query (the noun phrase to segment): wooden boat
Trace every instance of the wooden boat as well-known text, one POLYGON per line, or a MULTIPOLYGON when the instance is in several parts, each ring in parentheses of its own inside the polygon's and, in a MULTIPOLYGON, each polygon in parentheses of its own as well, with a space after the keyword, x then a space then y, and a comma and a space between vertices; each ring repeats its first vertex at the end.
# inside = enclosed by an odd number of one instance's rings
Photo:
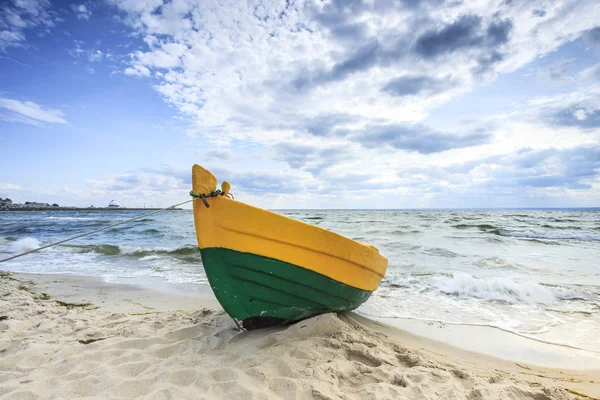
POLYGON ((234 200, 229 196, 230 184, 222 182, 221 190, 217 190, 217 181, 211 172, 195 164, 192 170, 192 195, 200 198, 193 202, 195 228, 203 264, 211 287, 218 301, 242 329, 253 329, 297 321, 322 313, 354 309, 366 301, 379 284, 387 269, 387 259, 381 255, 375 247, 357 242, 327 230, 234 200))

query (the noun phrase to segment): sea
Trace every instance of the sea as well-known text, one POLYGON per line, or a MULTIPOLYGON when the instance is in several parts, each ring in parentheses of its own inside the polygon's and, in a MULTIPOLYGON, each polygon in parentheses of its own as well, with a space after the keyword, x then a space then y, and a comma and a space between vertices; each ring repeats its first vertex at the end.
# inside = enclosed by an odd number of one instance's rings
MULTIPOLYGON (((412 319, 439 323, 489 326, 541 341, 600 352, 600 209, 474 209, 470 210, 281 210, 277 212, 377 247, 389 261, 387 272, 379 288, 357 312, 368 317, 412 319)), ((100 278, 107 282, 135 284, 177 291, 210 292, 196 241, 191 210, 170 210, 10 261, 0 263, 0 270, 28 273, 87 275, 100 278)), ((0 259, 134 217, 144 211, 57 211, 0 212, 0 259)))

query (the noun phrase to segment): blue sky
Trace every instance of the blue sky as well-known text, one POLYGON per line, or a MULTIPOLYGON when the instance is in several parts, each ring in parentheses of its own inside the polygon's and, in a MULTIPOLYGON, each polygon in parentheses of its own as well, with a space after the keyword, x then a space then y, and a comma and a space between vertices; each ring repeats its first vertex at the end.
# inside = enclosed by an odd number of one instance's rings
POLYGON ((0 6, 0 196, 15 200, 56 202, 62 205, 105 205, 113 198, 128 206, 168 205, 185 200, 189 190, 191 165, 198 162, 232 183, 235 198, 269 208, 333 208, 582 207, 600 205, 600 4, 596 1, 367 1, 269 1, 113 0, 86 2, 10 0, 0 6))

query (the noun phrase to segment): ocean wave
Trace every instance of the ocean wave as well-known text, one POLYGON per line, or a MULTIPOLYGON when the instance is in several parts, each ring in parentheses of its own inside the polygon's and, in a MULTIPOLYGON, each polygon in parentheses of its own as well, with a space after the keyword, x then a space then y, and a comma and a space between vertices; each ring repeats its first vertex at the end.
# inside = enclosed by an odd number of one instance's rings
POLYGON ((99 220, 98 218, 94 217, 66 217, 60 216, 62 217, 54 216, 49 216, 45 218, 47 219, 54 220, 95 220, 95 221, 99 220))
POLYGON ((446 224, 454 223, 462 221, 465 218, 456 217, 452 217, 454 218, 447 219, 443 222, 446 224))
POLYGON ((515 270, 519 270, 520 268, 509 261, 505 259, 498 257, 488 257, 479 260, 474 263, 477 267, 488 269, 500 269, 515 270))
POLYGON ((558 230, 581 230, 584 228, 577 226, 562 226, 546 224, 542 224, 544 225, 540 225, 540 227, 549 229, 558 230))
POLYGON ((29 231, 28 230, 27 226, 19 225, 15 226, 7 225, 8 226, 4 226, 0 227, 0 233, 7 235, 12 235, 17 234, 17 235, 26 233, 29 231))
POLYGON ((566 218, 549 218, 548 220, 552 222, 582 222, 578 219, 566 218))
POLYGON ((17 254, 33 250, 39 248, 42 244, 38 239, 31 237, 20 238, 22 239, 13 240, 9 240, 7 237, 5 242, 0 244, 3 244, 2 248, 3 252, 12 253, 17 254))
POLYGON ((567 223, 582 222, 578 219, 566 218, 540 217, 535 218, 530 216, 523 218, 515 218, 516 221, 531 224, 537 224, 558 223, 567 223))
POLYGON ((452 258, 458 257, 461 255, 446 249, 440 248, 427 248, 422 251, 423 255, 424 254, 441 257, 452 258))
POLYGON ((507 276, 477 277, 463 272, 441 273, 420 272, 408 274, 391 274, 381 282, 383 286, 397 290, 408 290, 411 294, 404 291, 393 295, 403 297, 417 295, 422 296, 427 294, 431 296, 445 295, 465 299, 476 299, 493 302, 499 302, 508 304, 553 305, 562 300, 569 300, 588 296, 563 287, 553 287, 530 281, 519 281, 507 276))
MULTIPOLYGON (((137 235, 156 235, 161 234, 163 233, 159 230, 154 228, 148 228, 150 229, 141 230, 137 230, 134 233, 137 235)), ((105 231, 108 233, 122 233, 127 231, 128 232, 132 230, 135 230, 135 226, 126 226, 128 227, 112 228, 105 231)))
POLYGON ((463 297, 470 297, 490 301, 499 301, 511 304, 521 303, 532 304, 543 304, 547 305, 555 303, 559 298, 552 289, 535 282, 516 281, 508 277, 499 277, 477 278, 465 273, 457 272, 452 277, 440 276, 435 276, 431 278, 429 284, 434 288, 445 294, 463 297))
POLYGON ((501 229, 493 225, 487 224, 460 224, 456 225, 453 225, 454 228, 459 229, 478 229, 484 231, 499 229, 501 229))
POLYGON ((186 261, 198 261, 200 258, 200 249, 195 245, 186 245, 175 248, 152 248, 140 246, 122 246, 107 244, 94 244, 90 245, 65 245, 61 246, 72 252, 79 253, 94 253, 107 256, 121 256, 142 258, 152 256, 171 256, 186 261))
POLYGON ((404 231, 400 230, 394 230, 396 231, 389 232, 393 235, 405 236, 406 235, 412 235, 422 233, 421 231, 417 230, 404 231))
POLYGON ((559 232, 555 233, 547 232, 523 231, 511 231, 503 229, 496 229, 488 232, 501 236, 508 237, 535 239, 562 240, 571 240, 594 241, 600 241, 600 234, 588 233, 577 233, 559 232))

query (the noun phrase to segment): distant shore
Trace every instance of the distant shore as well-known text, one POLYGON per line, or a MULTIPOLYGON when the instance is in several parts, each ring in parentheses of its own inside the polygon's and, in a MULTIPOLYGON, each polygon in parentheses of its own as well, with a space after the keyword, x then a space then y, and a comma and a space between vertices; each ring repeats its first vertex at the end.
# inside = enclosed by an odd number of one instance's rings
MULTIPOLYGON (((160 210, 163 208, 129 208, 121 207, 117 208, 113 207, 96 207, 92 208, 86 207, 87 208, 71 207, 36 207, 28 208, 22 207, 24 208, 13 208, 1 210, 0 211, 17 211, 21 212, 26 211, 139 211, 147 210, 150 211, 156 210, 160 210)), ((184 210, 181 208, 173 208, 169 210, 184 210)))

